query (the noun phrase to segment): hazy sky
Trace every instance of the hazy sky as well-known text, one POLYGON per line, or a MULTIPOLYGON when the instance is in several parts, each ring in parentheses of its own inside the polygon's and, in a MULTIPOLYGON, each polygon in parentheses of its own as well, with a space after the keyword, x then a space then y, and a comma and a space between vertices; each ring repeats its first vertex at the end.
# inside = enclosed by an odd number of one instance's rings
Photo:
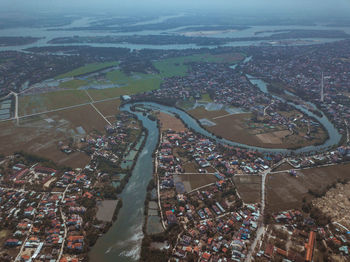
POLYGON ((94 11, 98 12, 105 11, 111 11, 121 13, 127 10, 129 11, 134 10, 138 13, 146 12, 146 10, 154 11, 158 12, 162 10, 167 12, 171 11, 176 12, 185 11, 189 9, 192 10, 214 11, 219 12, 228 11, 236 13, 248 13, 256 14, 257 12, 268 13, 288 13, 317 15, 321 14, 331 16, 346 15, 350 15, 350 0, 0 0, 0 7, 2 12, 12 12, 39 11, 43 12, 46 11, 67 12, 76 11, 94 11))

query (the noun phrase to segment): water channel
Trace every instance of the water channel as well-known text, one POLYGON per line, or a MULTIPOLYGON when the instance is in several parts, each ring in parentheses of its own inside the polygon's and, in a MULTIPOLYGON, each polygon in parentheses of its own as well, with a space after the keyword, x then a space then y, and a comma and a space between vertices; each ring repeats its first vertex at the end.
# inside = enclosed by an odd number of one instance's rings
POLYGON ((159 132, 155 121, 152 121, 140 113, 136 115, 141 120, 144 127, 148 130, 148 134, 145 145, 138 157, 130 179, 120 196, 123 202, 123 206, 119 212, 117 221, 112 226, 107 233, 100 237, 95 245, 89 253, 90 262, 113 262, 138 261, 143 236, 142 227, 144 220, 144 202, 146 194, 146 189, 153 172, 153 162, 152 155, 158 142, 159 132))
MULTIPOLYGON (((139 257, 140 248, 143 235, 142 230, 142 226, 144 219, 143 211, 147 185, 152 176, 153 168, 152 154, 154 151, 158 141, 159 135, 156 122, 150 120, 140 112, 133 112, 129 109, 133 104, 126 104, 120 110, 132 112, 142 121, 143 125, 148 131, 149 135, 147 137, 145 146, 138 158, 130 180, 126 187, 121 195, 123 202, 123 206, 119 213, 117 220, 107 234, 103 235, 97 242, 90 253, 90 261, 94 262, 131 261, 136 261, 139 257)), ((300 153, 308 153, 325 151, 330 147, 339 143, 341 136, 333 125, 324 114, 321 118, 304 107, 288 102, 306 114, 315 118, 323 125, 329 134, 329 139, 321 145, 315 146, 309 146, 294 150, 261 148, 242 144, 223 139, 218 139, 199 125, 197 121, 185 112, 176 108, 162 105, 150 102, 141 103, 146 107, 165 112, 178 115, 187 126, 197 132, 215 140, 220 143, 231 145, 253 150, 257 150, 268 154, 275 153, 290 154, 291 152, 300 153)), ((252 77, 248 75, 252 83, 257 85, 261 91, 268 92, 264 81, 252 77)), ((275 96, 273 97, 284 100, 282 98, 275 96)))

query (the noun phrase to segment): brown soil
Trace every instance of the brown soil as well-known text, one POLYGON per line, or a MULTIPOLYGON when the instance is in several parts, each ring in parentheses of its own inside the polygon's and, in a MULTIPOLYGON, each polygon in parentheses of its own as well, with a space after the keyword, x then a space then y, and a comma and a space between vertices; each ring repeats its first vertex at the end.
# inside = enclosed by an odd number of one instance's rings
POLYGON ((208 111, 203 107, 198 107, 196 108, 188 111, 186 112, 195 118, 198 119, 206 118, 210 120, 213 118, 220 116, 227 115, 228 113, 224 110, 212 111, 208 111))
POLYGON ((157 113, 157 115, 160 122, 161 130, 162 132, 170 129, 176 132, 182 132, 186 130, 185 126, 184 125, 181 120, 169 114, 162 112, 157 113))
POLYGON ((295 135, 289 136, 290 132, 286 130, 275 131, 258 134, 262 131, 258 128, 248 130, 245 122, 251 118, 251 113, 235 114, 229 115, 225 110, 213 111, 208 111, 204 107, 200 107, 188 111, 188 113, 198 120, 205 118, 217 124, 214 126, 204 127, 209 131, 216 135, 232 141, 253 146, 269 148, 297 148, 310 145, 324 141, 327 135, 323 131, 316 134, 316 138, 313 140, 307 140, 303 137, 299 135, 295 135), (225 117, 217 118, 221 116, 225 117))
POLYGON ((273 212, 292 209, 300 209, 302 205, 302 201, 304 197, 307 199, 311 199, 314 197, 307 192, 310 190, 320 193, 324 193, 327 189, 327 187, 335 183, 340 179, 350 179, 350 164, 343 164, 334 166, 315 168, 298 171, 298 176, 294 177, 286 173, 269 174, 267 180, 266 193, 267 209, 273 212))
POLYGON ((189 183, 189 191, 193 190, 200 187, 213 183, 217 181, 217 179, 214 175, 210 174, 180 174, 179 177, 180 177, 182 182, 186 185, 185 183, 189 183))
POLYGON ((104 116, 109 118, 110 122, 113 116, 114 117, 119 111, 119 107, 121 103, 119 98, 115 100, 108 101, 96 103, 94 104, 98 109, 104 116))
POLYGON ((238 192, 244 203, 257 203, 261 201, 261 177, 259 176, 235 176, 234 178, 234 182, 236 186, 238 192))
POLYGON ((14 153, 12 152, 23 150, 27 152, 51 159, 59 164, 74 167, 82 167, 86 165, 90 158, 84 153, 77 152, 67 155, 58 149, 58 144, 60 141, 67 143, 72 136, 78 139, 85 135, 78 133, 77 128, 81 127, 88 133, 94 130, 103 131, 106 121, 89 105, 79 107, 60 111, 38 116, 26 118, 20 120, 20 125, 18 126, 13 122, 9 121, 0 123, 1 132, 0 135, 0 153, 6 155, 14 153))
POLYGON ((288 162, 287 164, 286 162, 282 164, 275 169, 274 168, 273 172, 282 171, 293 169, 294 169, 293 166, 291 166, 288 162))

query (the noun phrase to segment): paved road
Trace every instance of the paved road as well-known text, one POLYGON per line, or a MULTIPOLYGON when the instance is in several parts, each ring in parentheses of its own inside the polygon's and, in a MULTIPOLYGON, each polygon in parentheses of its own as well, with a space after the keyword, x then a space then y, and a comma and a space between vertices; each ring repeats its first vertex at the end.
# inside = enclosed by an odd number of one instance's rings
POLYGON ((271 173, 271 170, 275 168, 285 162, 288 159, 283 159, 272 167, 266 170, 262 173, 261 174, 262 179, 261 188, 261 202, 260 217, 258 227, 255 238, 247 255, 246 262, 251 262, 254 251, 258 242, 261 238, 265 232, 266 230, 263 220, 264 216, 265 202, 265 196, 266 180, 269 173, 271 173))

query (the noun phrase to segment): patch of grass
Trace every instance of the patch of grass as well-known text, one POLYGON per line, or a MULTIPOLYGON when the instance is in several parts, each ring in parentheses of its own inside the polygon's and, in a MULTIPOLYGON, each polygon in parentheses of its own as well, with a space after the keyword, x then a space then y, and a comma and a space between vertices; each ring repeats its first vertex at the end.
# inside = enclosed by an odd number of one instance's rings
POLYGON ((106 78, 114 83, 126 83, 129 79, 129 77, 121 71, 120 70, 117 70, 109 72, 106 74, 106 78))
POLYGON ((199 101, 208 102, 212 102, 212 100, 209 95, 210 94, 205 93, 207 94, 203 94, 201 100, 199 101))
POLYGON ((177 106, 185 110, 189 110, 193 108, 194 104, 194 101, 192 100, 189 100, 185 101, 179 101, 177 104, 177 106))
POLYGON ((161 78, 155 77, 157 78, 152 78, 132 81, 125 86, 117 88, 112 88, 97 90, 89 90, 89 94, 93 97, 94 100, 99 100, 118 96, 123 95, 131 95, 145 92, 157 89, 159 88, 161 82, 161 78))
POLYGON ((84 66, 78 68, 64 74, 62 74, 56 77, 56 79, 78 76, 79 75, 88 73, 103 69, 111 66, 115 66, 119 64, 119 62, 106 62, 104 63, 94 63, 88 64, 84 66))
POLYGON ((177 57, 161 60, 154 62, 154 66, 158 69, 162 77, 183 76, 187 74, 188 69, 188 65, 185 63, 192 62, 217 62, 215 63, 229 62, 233 63, 238 61, 244 58, 244 56, 240 54, 231 53, 227 54, 213 55, 206 53, 202 54, 198 54, 190 56, 177 57))
POLYGON ((88 82, 84 80, 74 79, 69 81, 61 83, 60 83, 59 87, 65 89, 76 89, 80 87, 88 84, 88 82))
POLYGON ((19 115, 21 116, 29 114, 37 113, 41 112, 65 107, 85 103, 90 101, 90 100, 86 93, 81 90, 65 90, 63 91, 53 92, 28 96, 20 96, 19 101, 19 115))

